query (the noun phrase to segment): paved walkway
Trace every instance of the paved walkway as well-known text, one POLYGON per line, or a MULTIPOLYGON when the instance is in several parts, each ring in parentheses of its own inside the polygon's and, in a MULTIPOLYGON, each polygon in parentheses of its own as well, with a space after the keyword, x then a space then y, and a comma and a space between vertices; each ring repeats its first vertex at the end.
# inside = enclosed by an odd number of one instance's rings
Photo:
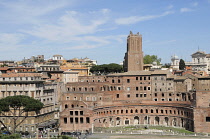
POLYGON ((100 134, 100 133, 98 134, 94 134, 87 136, 87 139, 179 139, 177 138, 186 139, 205 139, 210 138, 210 137, 204 136, 200 137, 202 136, 179 136, 173 135, 175 136, 162 135, 164 136, 160 135, 142 135, 126 134, 112 134, 104 133, 100 134))

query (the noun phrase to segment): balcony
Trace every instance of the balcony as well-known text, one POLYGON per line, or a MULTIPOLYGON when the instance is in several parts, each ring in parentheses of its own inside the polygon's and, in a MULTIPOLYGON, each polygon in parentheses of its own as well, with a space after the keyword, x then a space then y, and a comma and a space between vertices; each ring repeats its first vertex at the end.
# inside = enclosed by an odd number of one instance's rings
POLYGON ((185 65, 188 66, 207 66, 207 62, 201 62, 197 63, 193 62, 185 62, 185 65))

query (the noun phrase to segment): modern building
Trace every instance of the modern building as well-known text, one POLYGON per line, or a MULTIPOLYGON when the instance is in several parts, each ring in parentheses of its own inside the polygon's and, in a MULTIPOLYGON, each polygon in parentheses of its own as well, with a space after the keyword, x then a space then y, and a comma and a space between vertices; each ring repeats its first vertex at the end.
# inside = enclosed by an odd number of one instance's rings
MULTIPOLYGON (((55 126, 58 121, 59 114, 57 108, 58 110, 59 100, 59 88, 57 83, 46 83, 42 78, 42 74, 40 73, 5 73, 0 75, 0 98, 4 98, 8 96, 23 95, 28 96, 41 101, 44 105, 43 109, 38 114, 34 112, 29 113, 29 117, 22 123, 17 127, 17 131, 25 131, 32 132, 32 133, 36 131, 36 128, 39 128, 41 130, 49 127, 50 125, 51 127, 55 126)), ((7 116, 1 115, 0 117, 3 122, 8 128, 10 131, 11 127, 10 125, 11 119, 8 117, 12 117, 9 113, 7 116)))
POLYGON ((63 78, 62 82, 65 84, 69 82, 78 82, 78 78, 79 72, 78 71, 74 71, 68 70, 63 72, 63 75, 62 80, 63 78))
POLYGON ((62 76, 63 78, 62 73, 64 72, 60 69, 60 65, 45 64, 40 64, 42 65, 37 66, 36 70, 38 71, 36 72, 43 73, 43 72, 48 73, 46 74, 50 77, 49 78, 54 80, 58 82, 62 81, 62 76))

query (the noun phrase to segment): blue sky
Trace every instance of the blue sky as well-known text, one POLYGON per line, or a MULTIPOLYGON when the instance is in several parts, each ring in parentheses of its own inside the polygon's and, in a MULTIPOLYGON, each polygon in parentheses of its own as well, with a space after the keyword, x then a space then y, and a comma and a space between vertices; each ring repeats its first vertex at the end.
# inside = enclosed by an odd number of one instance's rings
POLYGON ((122 62, 126 51, 126 40, 130 30, 134 33, 141 32, 143 39, 143 54, 156 55, 162 59, 162 63, 169 63, 171 56, 175 54, 186 61, 191 61, 191 55, 199 49, 210 54, 210 0, 0 0, 0 60, 21 60, 32 56, 45 55, 46 60, 54 55, 59 54, 63 55, 65 59, 80 58, 88 57, 98 61, 98 64, 113 63, 118 63, 122 62))

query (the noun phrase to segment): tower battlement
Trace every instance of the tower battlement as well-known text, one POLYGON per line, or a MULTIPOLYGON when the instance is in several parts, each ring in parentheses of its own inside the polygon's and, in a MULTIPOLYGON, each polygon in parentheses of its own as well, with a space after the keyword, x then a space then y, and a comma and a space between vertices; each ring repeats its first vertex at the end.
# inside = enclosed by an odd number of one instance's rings
POLYGON ((124 70, 125 72, 132 71, 142 71, 143 69, 143 60, 142 43, 142 35, 139 34, 139 31, 137 34, 133 34, 131 30, 130 33, 127 38, 127 52, 125 53, 124 62, 124 70))

